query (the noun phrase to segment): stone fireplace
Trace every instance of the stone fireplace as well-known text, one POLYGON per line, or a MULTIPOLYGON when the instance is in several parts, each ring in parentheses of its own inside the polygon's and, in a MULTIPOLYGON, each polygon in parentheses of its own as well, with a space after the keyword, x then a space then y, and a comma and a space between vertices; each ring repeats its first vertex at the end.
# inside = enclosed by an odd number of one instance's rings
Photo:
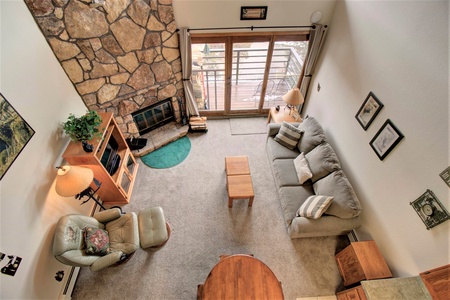
POLYGON ((182 82, 181 63, 178 39, 171 0, 105 0, 104 6, 93 6, 90 0, 24 0, 59 62, 88 108, 92 110, 113 112, 117 123, 125 137, 139 135, 139 131, 133 119, 132 113, 160 102, 169 98, 172 107, 175 120, 180 123, 180 109, 177 99, 184 99, 184 92, 182 82))

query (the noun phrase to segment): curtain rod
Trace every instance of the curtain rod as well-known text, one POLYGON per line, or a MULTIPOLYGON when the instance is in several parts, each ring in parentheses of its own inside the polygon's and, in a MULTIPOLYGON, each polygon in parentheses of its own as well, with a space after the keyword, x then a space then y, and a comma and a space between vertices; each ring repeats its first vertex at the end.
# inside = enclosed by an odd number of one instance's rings
MULTIPOLYGON (((188 32, 193 31, 212 30, 219 30, 238 29, 249 29, 253 31, 255 29, 271 29, 290 28, 310 28, 315 29, 316 27, 315 25, 311 25, 309 26, 257 26, 237 27, 232 27, 212 28, 188 28, 187 30, 188 32)), ((179 32, 179 29, 175 30, 179 32)))

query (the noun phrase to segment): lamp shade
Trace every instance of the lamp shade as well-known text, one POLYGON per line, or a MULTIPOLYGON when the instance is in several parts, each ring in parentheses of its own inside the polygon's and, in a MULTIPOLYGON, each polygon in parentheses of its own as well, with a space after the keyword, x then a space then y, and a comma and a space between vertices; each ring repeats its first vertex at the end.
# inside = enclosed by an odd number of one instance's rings
POLYGON ((56 181, 55 189, 58 195, 65 197, 69 197, 74 196, 78 194, 88 188, 92 182, 94 177, 93 171, 89 168, 74 166, 63 166, 58 169, 56 181))
POLYGON ((293 88, 285 94, 282 98, 284 102, 288 105, 296 106, 304 103, 304 99, 298 88, 293 88))

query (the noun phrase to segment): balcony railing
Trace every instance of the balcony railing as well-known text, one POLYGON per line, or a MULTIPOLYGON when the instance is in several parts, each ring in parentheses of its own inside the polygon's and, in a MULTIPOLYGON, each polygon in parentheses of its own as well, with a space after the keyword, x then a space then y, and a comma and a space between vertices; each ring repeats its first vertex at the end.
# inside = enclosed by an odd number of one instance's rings
MULTIPOLYGON (((233 49, 231 105, 232 109, 254 109, 258 107, 261 94, 267 56, 267 49, 255 49, 233 49)), ((202 63, 198 66, 194 61, 193 72, 193 80, 196 100, 200 110, 223 110, 224 106, 225 74, 225 54, 223 49, 213 49, 206 55, 202 56, 202 63)), ((293 48, 275 48, 273 53, 266 91, 264 98, 265 100, 264 107, 268 107, 283 104, 281 97, 290 89, 295 86, 298 80, 304 63, 293 48)))

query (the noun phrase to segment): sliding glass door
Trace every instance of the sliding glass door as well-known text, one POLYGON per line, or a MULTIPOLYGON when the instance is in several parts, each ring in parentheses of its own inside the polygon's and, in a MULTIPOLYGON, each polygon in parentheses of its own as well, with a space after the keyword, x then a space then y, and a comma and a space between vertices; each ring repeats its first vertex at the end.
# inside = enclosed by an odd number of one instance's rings
POLYGON ((263 114, 270 107, 283 104, 281 97, 292 87, 297 86, 302 70, 308 44, 306 33, 285 35, 287 34, 229 35, 214 36, 208 35, 192 35, 193 74, 192 79, 197 104, 202 115, 232 115, 263 114))

